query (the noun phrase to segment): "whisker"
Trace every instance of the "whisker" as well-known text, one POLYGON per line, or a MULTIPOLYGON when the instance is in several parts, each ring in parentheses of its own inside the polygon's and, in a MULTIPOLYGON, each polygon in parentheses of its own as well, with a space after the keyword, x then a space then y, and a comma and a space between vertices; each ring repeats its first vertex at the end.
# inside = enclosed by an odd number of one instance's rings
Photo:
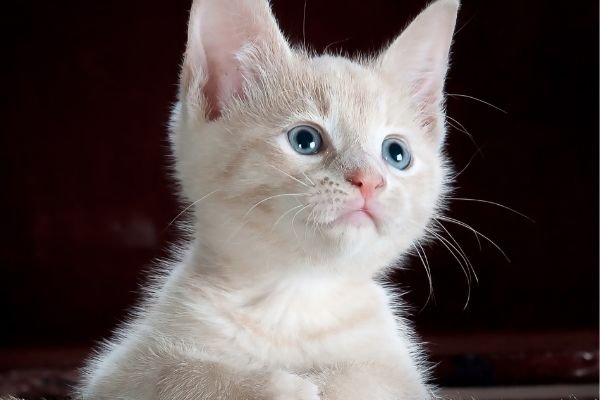
POLYGON ((334 156, 333 152, 327 150, 323 159, 323 164, 327 167, 329 167, 330 166, 334 156))
POLYGON ((471 280, 470 275, 465 267, 462 260, 456 255, 455 250, 452 249, 453 245, 445 238, 431 230, 427 228, 425 228, 426 231, 436 238, 437 238, 453 257, 456 260, 463 272, 467 281, 467 288, 468 288, 466 301, 464 306, 465 310, 470 300, 471 292, 471 280))
POLYGON ((213 194, 219 191, 219 189, 217 189, 203 196, 199 199, 193 202, 189 205, 186 207, 171 220, 165 229, 165 230, 169 228, 177 219, 192 207, 201 201, 207 198, 213 194))
POLYGON ((454 31, 454 36, 458 35, 463 29, 469 25, 469 24, 476 16, 476 14, 472 14, 474 15, 461 26, 462 27, 457 28, 455 32, 454 31))
POLYGON ((433 289, 432 277, 431 272, 431 267, 426 254, 425 250, 419 242, 416 242, 417 246, 419 247, 421 251, 430 276, 429 278, 431 298, 432 298, 433 302, 435 302, 435 295, 433 289))
POLYGON ((429 263, 425 255, 424 249, 416 242, 412 244, 412 245, 416 252, 426 272, 429 286, 429 293, 424 305, 422 306, 421 311, 426 307, 433 295, 433 288, 431 272, 430 268, 429 263), (417 244, 423 252, 423 257, 416 246, 417 244))
POLYGON ((453 181, 459 176, 463 173, 464 173, 474 160, 476 156, 480 153, 483 155, 483 154, 481 151, 481 146, 470 158, 467 164, 456 174, 451 178, 453 181))
POLYGON ((257 207, 261 204, 269 200, 280 197, 289 196, 306 196, 310 194, 306 193, 283 193, 285 194, 281 194, 270 196, 260 201, 255 204, 246 212, 242 218, 243 219, 244 219, 257 207))
POLYGON ((446 199, 451 200, 466 201, 477 202, 487 204, 494 205, 512 212, 528 220, 533 223, 535 223, 535 220, 528 216, 512 208, 499 203, 487 200, 469 198, 449 197, 445 197, 446 199))
POLYGON ((326 54, 328 49, 332 46, 348 41, 350 39, 349 37, 347 38, 335 41, 332 42, 325 46, 325 47, 322 52, 322 53, 326 54))
POLYGON ((451 121, 458 125, 456 126, 452 126, 456 129, 466 134, 472 139, 473 139, 473 137, 463 124, 458 121, 458 120, 454 118, 449 115, 446 115, 446 118, 451 121))
POLYGON ((302 30, 303 40, 303 45, 305 49, 306 47, 306 14, 307 4, 307 0, 304 1, 303 14, 302 30))
POLYGON ((307 204, 307 205, 303 207, 295 213, 292 219, 291 224, 292 229, 296 238, 299 240, 299 238, 295 229, 294 225, 295 219, 300 213, 311 205, 312 204, 307 204))
MULTIPOLYGON (((307 240, 309 228, 308 226, 311 218, 312 218, 315 213, 315 207, 313 207, 310 212, 305 221, 305 227, 304 242, 308 241, 307 240)), ((313 225, 313 233, 314 231, 314 223, 313 225)))
POLYGON ((466 268, 465 272, 466 272, 469 283, 470 285, 471 281, 471 271, 472 267, 469 260, 468 259, 464 254, 464 252, 460 251, 451 241, 444 237, 440 234, 436 233, 439 237, 439 239, 444 241, 445 242, 451 247, 464 263, 465 268, 466 268))
POLYGON ((301 172, 303 175, 314 188, 315 184, 307 175, 304 171, 301 171, 301 172))
POLYGON ((505 114, 509 113, 505 110, 490 103, 478 98, 471 96, 468 95, 451 93, 447 93, 446 95, 452 97, 462 97, 470 99, 487 105, 505 114))
MULTIPOLYGON (((248 221, 247 217, 257 206, 264 202, 274 198, 285 196, 296 196, 309 195, 306 193, 284 193, 286 194, 281 194, 268 197, 260 201, 251 207, 242 218, 240 223, 232 232, 229 236, 226 241, 229 242, 236 236, 247 223, 248 221)), ((275 227, 273 225, 272 229, 275 227)))
POLYGON ((446 115, 447 123, 452 127, 460 132, 461 132, 467 135, 475 146, 479 147, 472 134, 468 131, 464 125, 454 118, 448 115, 446 115), (449 122, 452 121, 453 123, 449 122))
POLYGON ((499 245, 497 245, 494 241, 471 226, 463 222, 453 218, 443 216, 439 216, 435 218, 441 220, 461 226, 471 231, 477 236, 479 236, 488 242, 496 248, 509 263, 511 262, 510 258, 506 254, 499 245))
POLYGON ((462 257, 470 268, 473 276, 474 277, 476 282, 478 283, 479 281, 478 277, 472 264, 468 258, 466 253, 455 238, 454 237, 449 231, 439 220, 435 219, 436 222, 444 231, 447 234, 458 249, 462 257))
POLYGON ((460 132, 466 134, 479 153, 483 156, 482 147, 477 142, 474 137, 466 128, 463 124, 456 119, 448 115, 446 115, 447 123, 452 127, 460 132), (450 122, 451 121, 455 122, 454 123, 454 124, 450 122))
MULTIPOLYGON (((298 179, 286 172, 270 164, 268 165, 287 176, 293 180, 307 187, 311 187, 309 185, 302 181, 298 179)), ((314 182, 313 185, 314 187, 314 182)))
POLYGON ((301 204, 291 208, 285 212, 276 220, 271 229, 273 230, 283 218, 291 212, 299 208, 304 206, 306 204, 301 204))
POLYGON ((317 217, 318 211, 316 207, 313 207, 313 209, 311 212, 313 229, 313 233, 316 234, 318 233, 322 238, 324 235, 323 231, 321 227, 322 224, 317 221, 317 217))
POLYGON ((453 245, 445 238, 439 234, 428 228, 424 229, 435 238, 441 241, 442 243, 450 253, 457 262, 463 271, 470 285, 470 274, 468 274, 463 261, 457 254, 457 249, 452 249, 453 245))

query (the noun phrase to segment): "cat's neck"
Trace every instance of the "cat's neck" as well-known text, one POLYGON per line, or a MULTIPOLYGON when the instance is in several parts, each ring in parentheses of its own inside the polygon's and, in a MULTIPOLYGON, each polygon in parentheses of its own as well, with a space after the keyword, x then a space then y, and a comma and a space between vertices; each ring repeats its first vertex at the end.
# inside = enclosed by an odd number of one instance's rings
POLYGON ((209 252, 197 252, 192 257, 188 276, 211 302, 229 310, 242 310, 247 315, 253 315, 258 318, 283 309, 300 311, 307 309, 314 313, 326 304, 338 304, 341 308, 338 313, 353 313, 358 309, 362 310, 371 307, 378 297, 380 289, 373 279, 366 275, 347 274, 342 271, 332 269, 324 265, 308 264, 306 260, 289 260, 285 265, 275 264, 266 257, 260 257, 250 250, 244 257, 238 257, 234 254, 221 255, 209 252))
POLYGON ((286 287, 293 287, 300 291, 305 285, 311 292, 317 285, 327 286, 373 284, 372 274, 366 271, 361 271, 358 266, 349 265, 343 260, 334 261, 317 257, 301 252, 287 254, 269 246, 258 243, 235 249, 211 246, 198 239, 194 241, 188 267, 190 272, 207 282, 211 282, 228 290, 239 290, 251 287, 258 290, 271 291, 286 287))
POLYGON ((234 228, 228 223, 219 224, 217 219, 202 215, 197 222, 192 246, 194 257, 192 265, 195 271, 205 274, 212 273, 230 276, 232 280, 248 281, 248 279, 258 281, 297 279, 302 280, 306 275, 318 277, 325 280, 336 280, 369 281, 394 259, 395 251, 384 242, 369 244, 372 249, 364 250, 358 243, 348 248, 341 248, 340 243, 324 236, 303 235, 300 230, 292 237, 282 237, 252 228, 251 224, 241 225, 241 229, 237 229, 239 222, 234 228))

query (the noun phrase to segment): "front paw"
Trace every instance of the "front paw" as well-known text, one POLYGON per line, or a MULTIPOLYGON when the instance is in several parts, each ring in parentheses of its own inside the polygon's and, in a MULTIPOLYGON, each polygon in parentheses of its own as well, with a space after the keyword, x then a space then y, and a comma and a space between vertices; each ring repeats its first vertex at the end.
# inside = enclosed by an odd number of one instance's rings
POLYGON ((319 390, 317 386, 308 380, 296 375, 282 371, 277 371, 272 374, 267 385, 267 400, 320 400, 319 390))
POLYGON ((386 368, 379 368, 373 364, 364 366, 351 366, 354 368, 346 368, 340 367, 323 371, 312 377, 314 381, 319 383, 321 390, 321 400, 422 400, 433 399, 428 389, 418 377, 410 377, 408 373, 402 374, 394 371, 394 367, 386 368))

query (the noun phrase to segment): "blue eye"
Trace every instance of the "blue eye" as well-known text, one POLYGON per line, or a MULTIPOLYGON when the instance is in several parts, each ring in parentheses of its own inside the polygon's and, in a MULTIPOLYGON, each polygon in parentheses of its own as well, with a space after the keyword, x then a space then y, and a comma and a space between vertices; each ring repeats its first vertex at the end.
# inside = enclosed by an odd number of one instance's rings
POLYGON ((382 148, 382 155, 385 160, 395 168, 402 170, 406 169, 410 165, 411 161, 411 155, 409 150, 407 146, 404 142, 399 139, 395 138, 388 138, 383 141, 382 148))
POLYGON ((293 128, 288 132, 288 139, 293 149, 298 153, 304 155, 312 155, 317 153, 321 147, 322 141, 321 134, 314 128, 307 125, 301 125, 293 128))

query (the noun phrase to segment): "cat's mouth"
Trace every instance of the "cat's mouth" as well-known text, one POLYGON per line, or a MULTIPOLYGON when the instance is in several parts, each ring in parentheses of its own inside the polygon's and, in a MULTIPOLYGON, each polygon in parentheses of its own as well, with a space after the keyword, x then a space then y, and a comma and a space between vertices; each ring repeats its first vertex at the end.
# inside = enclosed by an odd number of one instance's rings
POLYGON ((356 227, 360 228, 362 227, 373 226, 377 228, 377 221, 372 211, 365 207, 363 207, 358 209, 346 211, 335 219, 331 224, 334 225, 343 225, 356 227))

